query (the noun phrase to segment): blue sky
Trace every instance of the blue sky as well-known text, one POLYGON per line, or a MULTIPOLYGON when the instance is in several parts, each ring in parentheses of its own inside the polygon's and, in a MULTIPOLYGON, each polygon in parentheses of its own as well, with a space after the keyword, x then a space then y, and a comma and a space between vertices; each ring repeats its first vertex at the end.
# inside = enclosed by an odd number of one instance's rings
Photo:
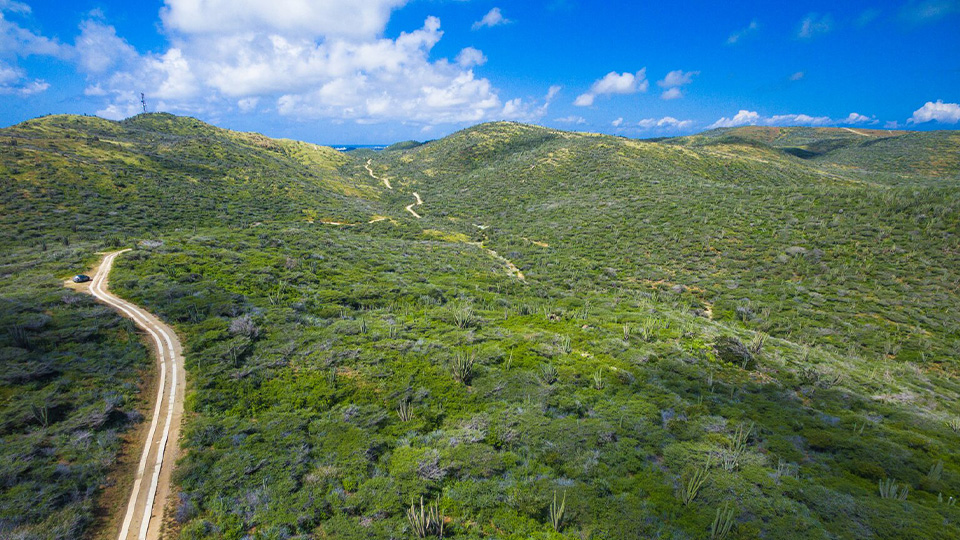
POLYGON ((81 113, 119 119, 139 112, 139 91, 146 93, 149 110, 191 115, 220 126, 321 143, 373 143, 436 138, 478 122, 507 119, 567 129, 643 137, 687 134, 715 127, 742 125, 814 125, 862 128, 955 129, 960 125, 960 0, 922 0, 819 2, 679 2, 552 0, 513 2, 474 0, 294 0, 34 1, 0 0, 0 124, 9 125, 47 113, 81 113))

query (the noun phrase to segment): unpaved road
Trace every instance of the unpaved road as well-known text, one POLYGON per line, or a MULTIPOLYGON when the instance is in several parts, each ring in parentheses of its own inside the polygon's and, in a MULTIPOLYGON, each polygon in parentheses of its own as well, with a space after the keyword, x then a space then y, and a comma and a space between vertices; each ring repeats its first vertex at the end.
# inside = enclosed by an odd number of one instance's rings
POLYGON ((111 294, 108 290, 109 273, 117 256, 129 250, 124 250, 107 254, 96 270, 88 286, 75 286, 76 289, 90 294, 132 320, 150 336, 156 353, 160 375, 152 418, 141 454, 133 485, 117 536, 118 540, 159 540, 166 504, 170 495, 171 474, 178 456, 180 427, 183 411, 185 376, 181 345, 174 330, 153 315, 133 304, 111 294))
POLYGON ((374 173, 371 167, 372 159, 368 159, 368 161, 365 165, 365 167, 371 177, 376 180, 382 180, 385 185, 388 189, 393 189, 388 179, 384 178, 377 177, 374 173))
POLYGON ((422 216, 412 209, 414 206, 418 206, 424 204, 418 193, 414 192, 413 195, 416 200, 416 202, 405 207, 406 210, 419 220, 422 216))
POLYGON ((851 128, 845 127, 843 129, 855 134, 858 135, 865 137, 870 137, 871 135, 857 131, 851 128))

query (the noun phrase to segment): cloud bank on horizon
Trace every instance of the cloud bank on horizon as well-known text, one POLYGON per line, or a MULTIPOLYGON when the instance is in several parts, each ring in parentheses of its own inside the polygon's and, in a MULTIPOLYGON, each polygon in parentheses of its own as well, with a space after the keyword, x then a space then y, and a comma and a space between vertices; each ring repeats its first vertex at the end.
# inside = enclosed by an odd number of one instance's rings
MULTIPOLYGON (((118 120, 141 112, 140 91, 146 92, 153 109, 253 125, 294 121, 331 130, 375 126, 385 134, 448 131, 486 120, 511 120, 582 127, 628 135, 684 133, 703 129, 752 125, 845 126, 948 128, 960 123, 959 37, 948 30, 960 17, 960 0, 907 0, 891 9, 888 2, 868 9, 797 10, 723 15, 684 10, 695 29, 688 50, 635 36, 635 42, 604 44, 602 31, 585 29, 607 20, 582 5, 565 10, 513 4, 481 8, 471 2, 419 3, 406 0, 167 0, 151 5, 155 28, 124 28, 110 17, 133 8, 119 2, 77 3, 76 24, 57 27, 51 12, 17 0, 0 0, 0 103, 7 105, 4 122, 11 123, 46 112, 32 108, 76 101, 77 111, 118 120), (874 87, 869 99, 843 90, 820 98, 837 74, 890 61, 883 51, 846 53, 854 56, 832 60, 823 56, 849 40, 910 41, 939 38, 940 49, 917 61, 940 67, 929 88, 910 86, 913 103, 892 103, 884 89, 874 87), (598 19, 592 25, 582 25, 584 12, 598 19), (770 51, 782 65, 762 57, 770 51), (653 79, 659 91, 648 94, 653 79)), ((647 21, 645 10, 625 1, 607 25, 610 36, 647 21)), ((880 72, 875 79, 891 86, 888 73, 880 72)), ((908 58, 903 61, 921 71, 929 68, 908 58)), ((863 69, 864 82, 874 75, 863 69)))

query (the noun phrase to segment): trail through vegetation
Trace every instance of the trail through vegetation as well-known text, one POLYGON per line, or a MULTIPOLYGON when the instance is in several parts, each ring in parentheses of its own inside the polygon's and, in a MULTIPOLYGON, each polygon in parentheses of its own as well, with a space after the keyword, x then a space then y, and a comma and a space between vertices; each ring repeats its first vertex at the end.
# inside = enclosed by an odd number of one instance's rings
MULTIPOLYGON (((381 179, 377 177, 371 167, 372 159, 368 159, 365 165, 365 167, 371 177, 376 180, 381 179)), ((382 180, 385 186, 389 189, 393 189, 388 179, 385 176, 382 180)))
POLYGON ((414 206, 418 206, 423 204, 422 200, 417 192, 412 193, 415 198, 415 202, 405 207, 405 210, 411 214, 419 220, 423 217, 413 210, 414 206))

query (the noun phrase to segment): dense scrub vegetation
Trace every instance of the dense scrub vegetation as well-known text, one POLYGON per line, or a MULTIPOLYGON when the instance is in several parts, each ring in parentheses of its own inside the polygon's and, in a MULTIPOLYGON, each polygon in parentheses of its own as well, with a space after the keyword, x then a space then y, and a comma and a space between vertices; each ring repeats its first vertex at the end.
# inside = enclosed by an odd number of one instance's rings
MULTIPOLYGON (((161 151, 144 141, 177 139, 187 146, 183 167, 204 166, 207 148, 228 147, 232 161, 211 165, 203 182, 193 182, 169 159, 172 194, 148 227, 120 216, 99 239, 97 215, 137 208, 139 196, 75 197, 22 171, 3 187, 4 204, 20 212, 4 231, 4 251, 19 258, 9 277, 52 273, 18 302, 25 306, 62 293, 57 282, 80 266, 81 251, 135 242, 136 250, 117 259, 111 287, 172 323, 184 337, 190 386, 174 517, 180 538, 825 538, 951 538, 960 535, 960 475, 957 361, 958 204, 956 167, 891 169, 868 154, 879 143, 901 147, 905 155, 922 156, 931 143, 957 147, 950 134, 862 134, 832 130, 722 131, 679 140, 642 142, 503 123, 479 126, 439 141, 340 156, 306 145, 217 130, 189 119, 147 114, 121 124, 59 116, 0 132, 41 163, 50 158, 52 175, 90 166, 87 180, 101 180, 117 161, 82 157, 93 143, 74 140, 93 122, 102 133, 117 131, 151 160, 161 151), (421 194, 420 221, 403 210, 421 194), (72 214, 44 221, 65 200, 72 214), (223 178, 252 170, 240 188, 223 178), (378 177, 389 178, 393 191, 366 173, 367 159, 378 177)), ((101 392, 137 392, 123 382, 144 360, 127 324, 102 315, 98 364, 118 371, 91 383, 101 392)), ((5 475, 0 510, 6 513, 27 481, 46 482, 50 490, 96 492, 103 468, 80 482, 53 475, 32 478, 18 471, 5 475)), ((33 516, 15 524, 24 538, 57 536, 52 524, 33 516)), ((20 392, 31 384, 14 378, 4 388, 2 407, 26 411, 20 392)), ((45 456, 33 425, 3 438, 45 456)), ((74 467, 87 457, 60 455, 53 463, 74 467)), ((5 153, 3 167, 26 167, 5 153)), ((65 318, 86 329, 96 322, 65 318)))
POLYGON ((137 375, 149 365, 148 352, 136 335, 133 324, 89 297, 63 288, 58 276, 91 262, 91 250, 80 248, 51 249, 45 253, 4 249, 0 274, 0 488, 0 537, 7 539, 79 538, 91 523, 95 513, 94 498, 117 462, 123 439, 141 418, 138 409, 143 407, 137 375))
MULTIPOLYGON (((424 215, 455 219, 466 233, 477 224, 490 227, 482 232, 499 252, 513 252, 521 269, 540 279, 560 281, 604 271, 655 287, 684 286, 721 320, 740 320, 747 326, 782 337, 872 359, 881 355, 925 363, 954 363, 960 346, 960 302, 955 285, 960 281, 960 200, 956 195, 960 141, 953 133, 911 134, 887 138, 882 142, 906 138, 920 156, 928 155, 917 140, 947 140, 954 151, 942 153, 953 164, 945 177, 927 180, 907 165, 901 168, 902 186, 861 181, 874 169, 847 176, 763 144, 717 144, 714 140, 744 140, 725 130, 724 137, 701 136, 662 144, 566 133, 510 124, 493 124, 474 128, 395 156, 383 164, 425 198, 424 215)), ((859 141, 865 137, 840 130, 844 134, 859 141)))

